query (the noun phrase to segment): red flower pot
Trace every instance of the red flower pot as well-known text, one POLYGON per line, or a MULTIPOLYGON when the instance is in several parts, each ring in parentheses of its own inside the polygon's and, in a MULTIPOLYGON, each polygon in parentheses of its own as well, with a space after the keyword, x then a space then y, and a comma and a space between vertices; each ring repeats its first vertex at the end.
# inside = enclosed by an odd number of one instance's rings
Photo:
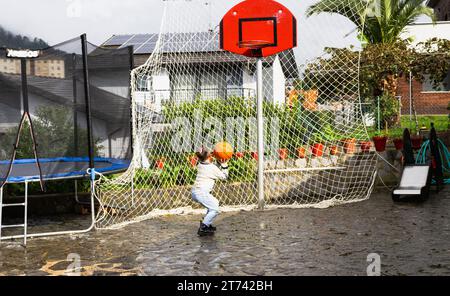
POLYGON ((371 150, 370 149, 372 145, 373 144, 369 141, 361 141, 360 144, 361 149, 363 152, 367 152, 371 150))
POLYGON ((383 136, 375 136, 374 138, 373 136, 374 145, 375 143, 375 148, 377 152, 381 152, 385 151, 386 147, 387 139, 387 137, 383 136))
POLYGON ((192 167, 196 167, 198 162, 198 158, 195 156, 191 156, 190 158, 189 156, 189 160, 188 158, 190 164, 192 167))
POLYGON ((403 148, 403 140, 399 138, 398 139, 394 139, 393 142, 396 150, 402 150, 403 148))
POLYGON ((320 143, 315 143, 312 147, 312 154, 317 157, 319 157, 323 156, 324 149, 324 145, 320 143))
POLYGON ((343 149, 346 154, 351 154, 356 152, 356 139, 352 138, 353 139, 347 139, 343 140, 343 149))
POLYGON ((258 153, 256 152, 251 152, 251 156, 254 160, 258 160, 258 153))
POLYGON ((235 157, 239 159, 239 158, 243 158, 244 157, 244 153, 242 152, 235 152, 235 157))
POLYGON ((330 149, 330 154, 333 155, 337 155, 339 152, 339 147, 337 146, 331 146, 330 149))
POLYGON ((296 149, 297 153, 297 157, 301 159, 302 159, 306 157, 306 148, 304 147, 300 147, 296 149))
POLYGON ((155 164, 155 167, 158 169, 162 170, 164 167, 164 163, 166 162, 162 159, 158 159, 155 164))
POLYGON ((279 158, 280 160, 284 160, 288 158, 288 149, 284 148, 282 148, 278 150, 279 158))
POLYGON ((418 136, 411 136, 411 144, 413 149, 418 150, 420 149, 422 144, 422 139, 423 141, 422 137, 418 136))

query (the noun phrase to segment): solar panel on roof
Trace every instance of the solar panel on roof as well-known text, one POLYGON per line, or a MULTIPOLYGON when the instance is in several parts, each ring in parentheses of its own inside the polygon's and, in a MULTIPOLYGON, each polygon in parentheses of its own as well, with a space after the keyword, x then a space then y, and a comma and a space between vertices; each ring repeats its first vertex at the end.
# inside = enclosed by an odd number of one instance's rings
POLYGON ((134 35, 116 35, 114 36, 103 45, 107 46, 111 46, 116 45, 120 46, 121 45, 131 38, 134 35))
POLYGON ((135 49, 135 54, 151 54, 155 48, 156 46, 156 42, 152 43, 148 43, 144 44, 140 47, 135 49))
POLYGON ((219 37, 218 32, 182 32, 180 33, 164 33, 163 35, 155 34, 120 35, 114 37, 104 45, 110 45, 122 41, 120 45, 121 48, 132 45, 134 46, 135 54, 148 54, 152 53, 160 36, 163 40, 164 47, 162 49, 163 52, 184 52, 191 51, 204 52, 219 51, 219 37))

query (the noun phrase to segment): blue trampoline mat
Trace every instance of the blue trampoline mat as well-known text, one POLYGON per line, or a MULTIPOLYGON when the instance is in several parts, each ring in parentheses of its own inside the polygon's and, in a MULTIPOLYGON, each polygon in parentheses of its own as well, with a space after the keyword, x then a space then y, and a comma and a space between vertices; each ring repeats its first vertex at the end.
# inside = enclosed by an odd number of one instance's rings
MULTIPOLYGON (((60 158, 45 158, 39 159, 40 166, 42 171, 43 179, 46 180, 70 178, 73 179, 89 176, 86 171, 89 167, 89 157, 62 157, 60 158)), ((40 178, 39 169, 35 159, 22 159, 13 161, 12 170, 6 181, 8 183, 22 183, 26 181, 39 180, 40 178)), ((94 158, 95 170, 103 174, 110 174, 124 171, 129 167, 130 161, 128 160, 109 158, 103 158, 98 157, 94 158)), ((8 169, 10 161, 0 161, 0 181, 5 181, 4 178, 8 169)))

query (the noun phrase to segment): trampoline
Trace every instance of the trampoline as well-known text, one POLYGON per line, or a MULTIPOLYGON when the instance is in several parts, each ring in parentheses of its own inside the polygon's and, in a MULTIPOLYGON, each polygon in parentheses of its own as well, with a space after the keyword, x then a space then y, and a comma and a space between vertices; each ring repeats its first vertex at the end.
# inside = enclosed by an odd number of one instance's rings
MULTIPOLYGON (((47 172, 41 176, 44 181, 67 179, 79 179, 88 177, 89 161, 89 157, 60 157, 62 158, 39 159, 39 163, 42 171, 47 172)), ((11 172, 6 180, 1 181, 8 183, 21 183, 41 180, 39 168, 35 159, 20 159, 13 162, 11 172)), ((124 171, 128 168, 130 161, 126 160, 110 158, 100 158, 94 158, 96 172, 104 174, 112 174, 124 171)), ((8 170, 10 162, 8 161, 0 161, 0 171, 4 171, 8 170)))
MULTIPOLYGON (((23 238, 25 246, 27 238, 54 235, 83 233, 95 228, 95 192, 96 176, 124 172, 129 166, 132 152, 131 133, 131 97, 129 85, 129 73, 132 68, 132 48, 108 49, 95 46, 87 42, 86 34, 48 48, 37 50, 0 49, 0 58, 11 60, 17 66, 13 73, 0 70, 0 240, 23 238), (91 223, 88 229, 28 234, 27 229, 29 183, 35 182, 40 184, 41 191, 45 191, 45 182, 74 179, 74 197, 76 202, 90 206, 91 215, 91 223), (16 225, 3 225, 2 220, 2 210, 7 207, 24 207, 24 222, 16 225), (7 202, 9 197, 4 197, 4 187, 10 184, 24 184, 24 202, 17 203, 7 202), (79 202, 77 182, 80 178, 90 182, 90 202, 79 202), (4 228, 23 228, 23 234, 17 235, 1 236, 4 228)), ((22 191, 17 194, 22 198, 22 191)))

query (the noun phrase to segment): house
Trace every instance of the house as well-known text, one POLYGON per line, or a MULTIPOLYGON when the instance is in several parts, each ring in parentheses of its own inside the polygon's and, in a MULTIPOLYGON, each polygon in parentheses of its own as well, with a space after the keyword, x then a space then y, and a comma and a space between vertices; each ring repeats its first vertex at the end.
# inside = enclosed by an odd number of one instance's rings
POLYGON ((430 7, 434 9, 435 14, 438 21, 450 21, 450 1, 446 0, 428 0, 426 4, 430 7))
MULTIPOLYGON (((123 48, 129 46, 134 46, 134 66, 143 65, 154 51, 159 38, 165 39, 164 45, 161 51, 162 56, 161 61, 163 65, 160 72, 149 77, 144 77, 138 82, 138 92, 134 94, 135 98, 145 97, 151 89, 156 97, 155 110, 160 110, 161 102, 169 100, 174 97, 181 98, 185 101, 190 101, 199 96, 204 99, 222 98, 232 96, 253 97, 256 92, 256 60, 236 55, 220 50, 218 32, 208 32, 184 33, 150 34, 122 35, 115 35, 108 39, 102 46, 108 48, 123 48), (184 67, 193 69, 188 73, 180 73, 177 69, 177 64, 180 60, 189 65, 184 67), (201 73, 194 68, 208 63, 211 69, 211 73, 201 73)), ((285 103, 287 81, 293 78, 298 69, 292 49, 276 56, 265 59, 264 64, 264 95, 265 99, 274 103, 285 103)))
MULTIPOLYGON (((433 115, 448 114, 447 108, 450 101, 450 70, 446 79, 439 86, 435 86, 428 78, 423 83, 412 79, 411 82, 408 74, 404 78, 400 78, 398 87, 397 94, 401 98, 402 108, 402 115, 411 114, 415 111, 417 115, 433 115)), ((430 23, 420 23, 407 26, 401 37, 404 39, 411 38, 413 46, 426 41, 432 38, 446 39, 450 39, 450 21, 445 21, 434 24, 430 23)), ((440 1, 445 5, 450 3, 450 1, 440 1)), ((439 1, 429 1, 429 3, 438 3, 439 1)))

